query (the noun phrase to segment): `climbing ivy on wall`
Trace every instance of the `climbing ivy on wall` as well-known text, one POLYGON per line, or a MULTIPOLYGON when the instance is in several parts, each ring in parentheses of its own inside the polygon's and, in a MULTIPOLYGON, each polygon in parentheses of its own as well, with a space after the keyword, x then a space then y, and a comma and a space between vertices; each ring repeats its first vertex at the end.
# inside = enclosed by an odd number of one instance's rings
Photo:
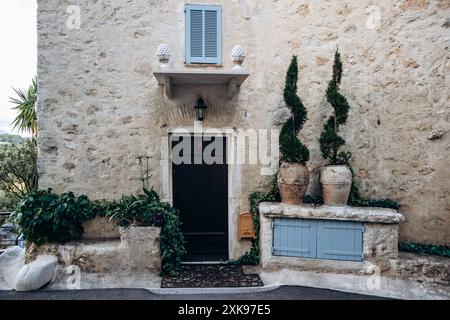
POLYGON ((417 253, 423 253, 442 256, 445 257, 450 257, 450 247, 448 246, 441 246, 429 244, 422 244, 414 243, 400 242, 399 245, 399 250, 401 251, 417 253))
POLYGON ((249 251, 239 258, 235 260, 230 260, 229 263, 239 265, 255 265, 259 264, 260 258, 260 249, 259 245, 260 229, 259 208, 259 204, 266 201, 271 202, 280 201, 280 196, 278 191, 277 180, 277 175, 273 175, 271 182, 271 190, 268 192, 254 192, 249 195, 250 212, 252 216, 255 230, 256 237, 252 241, 252 245, 249 251))
POLYGON ((307 112, 301 100, 297 95, 298 69, 297 57, 293 56, 289 67, 286 76, 284 92, 283 94, 285 103, 291 112, 291 116, 282 127, 279 138, 279 143, 282 160, 288 162, 292 162, 305 164, 309 159, 309 149, 298 139, 298 134, 307 118, 307 112))

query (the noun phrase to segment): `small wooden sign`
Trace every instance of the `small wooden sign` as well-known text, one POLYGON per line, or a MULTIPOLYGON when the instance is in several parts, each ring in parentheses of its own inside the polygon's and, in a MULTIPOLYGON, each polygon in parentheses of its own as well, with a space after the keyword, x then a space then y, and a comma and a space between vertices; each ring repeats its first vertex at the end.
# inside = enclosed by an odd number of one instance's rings
POLYGON ((252 216, 250 212, 244 212, 239 214, 238 226, 239 232, 238 231, 239 239, 239 240, 246 239, 256 239, 252 216))

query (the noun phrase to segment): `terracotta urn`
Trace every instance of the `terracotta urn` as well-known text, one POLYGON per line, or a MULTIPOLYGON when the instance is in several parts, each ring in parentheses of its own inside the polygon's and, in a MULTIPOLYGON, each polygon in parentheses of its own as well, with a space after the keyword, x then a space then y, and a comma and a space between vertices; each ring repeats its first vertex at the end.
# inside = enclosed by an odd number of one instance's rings
POLYGON ((352 175, 350 170, 347 166, 343 165, 330 165, 321 168, 320 173, 320 183, 322 188, 322 192, 323 200, 325 205, 346 205, 348 200, 351 188, 352 180, 352 175))
POLYGON ((303 204, 303 197, 306 192, 309 182, 309 172, 308 168, 304 165, 299 163, 287 162, 283 162, 280 167, 277 180, 280 193, 283 203, 290 204, 303 204))

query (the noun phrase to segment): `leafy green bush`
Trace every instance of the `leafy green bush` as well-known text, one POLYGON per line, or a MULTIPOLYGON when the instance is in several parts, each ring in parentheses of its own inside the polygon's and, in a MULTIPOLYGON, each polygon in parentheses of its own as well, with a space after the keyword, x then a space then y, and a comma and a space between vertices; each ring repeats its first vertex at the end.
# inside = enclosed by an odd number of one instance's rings
POLYGON ((288 162, 292 162, 305 164, 309 159, 309 150, 298 138, 298 134, 307 118, 307 112, 301 100, 297 95, 298 69, 297 57, 293 56, 286 75, 286 81, 284 91, 284 101, 291 112, 291 116, 282 127, 279 138, 279 143, 282 160, 288 162))
POLYGON ((55 194, 48 190, 31 192, 20 201, 18 210, 14 214, 14 220, 19 225, 22 232, 27 240, 37 244, 52 242, 64 243, 68 241, 82 238, 83 231, 82 222, 95 216, 95 211, 89 200, 86 196, 75 197, 72 192, 65 193, 60 195, 55 194))
POLYGON ((14 215, 14 220, 20 227, 25 239, 39 245, 48 242, 64 243, 68 241, 81 239, 84 231, 82 223, 97 216, 104 216, 117 219, 120 226, 126 227, 131 225, 138 226, 154 226, 161 227, 160 242, 160 247, 162 263, 162 273, 175 275, 181 267, 181 258, 186 253, 183 235, 181 231, 181 223, 178 210, 166 203, 161 202, 156 192, 144 189, 144 194, 136 196, 132 195, 124 196, 118 201, 91 201, 84 195, 77 197, 71 192, 65 193, 60 195, 52 193, 51 190, 31 192, 20 201, 18 208, 14 215))
POLYGON ((184 237, 181 231, 181 224, 179 211, 167 203, 161 202, 156 192, 151 190, 144 189, 144 194, 136 196, 132 195, 122 197, 119 201, 107 204, 107 212, 104 214, 112 218, 117 218, 120 225, 126 227, 130 225, 141 226, 156 226, 161 227, 160 240, 160 247, 162 263, 162 273, 174 275, 180 270, 182 256, 186 253, 184 237))
POLYGON ((446 246, 440 246, 428 244, 409 243, 405 242, 400 242, 399 245, 399 250, 401 251, 419 253, 424 253, 442 256, 445 257, 450 257, 450 247, 446 246))
POLYGON ((15 196, 10 194, 2 190, 0 190, 0 211, 7 212, 12 212, 19 201, 19 199, 15 196))
POLYGON ((163 217, 159 205, 159 197, 152 189, 151 191, 144 189, 144 195, 123 195, 120 200, 113 202, 104 204, 107 209, 105 215, 111 218, 117 218, 120 226, 126 227, 130 225, 139 226, 161 226, 163 222, 163 217))
POLYGON ((0 189, 17 198, 20 198, 37 189, 37 148, 34 140, 28 139, 24 144, 0 144, 0 189))

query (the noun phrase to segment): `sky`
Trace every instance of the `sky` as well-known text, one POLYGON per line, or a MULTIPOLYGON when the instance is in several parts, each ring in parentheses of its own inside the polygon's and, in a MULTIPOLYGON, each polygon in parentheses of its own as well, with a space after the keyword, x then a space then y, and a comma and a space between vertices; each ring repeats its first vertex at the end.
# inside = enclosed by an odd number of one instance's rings
POLYGON ((37 67, 37 42, 36 15, 37 5, 36 0, 0 0, 0 41, 1 45, 0 56, 0 134, 5 132, 26 135, 17 131, 13 131, 10 125, 16 115, 16 111, 10 108, 14 106, 9 101, 9 97, 16 95, 12 88, 27 88, 31 83, 32 78, 35 76, 37 67))

